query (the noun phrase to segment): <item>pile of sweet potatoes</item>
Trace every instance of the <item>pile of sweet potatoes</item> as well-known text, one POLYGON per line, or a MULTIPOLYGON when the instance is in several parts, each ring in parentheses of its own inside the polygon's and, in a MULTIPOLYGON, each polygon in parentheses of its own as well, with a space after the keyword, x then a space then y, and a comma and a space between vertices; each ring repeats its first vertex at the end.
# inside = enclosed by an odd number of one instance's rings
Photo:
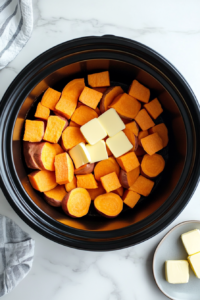
POLYGON ((156 153, 168 145, 168 130, 164 123, 155 125, 154 121, 163 111, 160 103, 157 98, 150 101, 150 90, 134 79, 127 94, 120 86, 110 86, 110 80, 109 71, 91 74, 87 78, 88 86, 85 86, 84 78, 71 80, 64 88, 61 93, 49 87, 45 92, 37 107, 34 120, 26 120, 23 141, 23 151, 27 167, 34 170, 28 176, 32 187, 43 194, 45 200, 54 207, 61 207, 66 214, 73 217, 82 217, 88 213, 92 201, 94 201, 94 206, 101 215, 108 217, 115 217, 122 211, 124 203, 132 208, 136 205, 142 195, 147 197, 151 192, 154 185, 154 178, 160 174, 165 168, 165 161, 161 155, 156 153), (115 158, 107 146, 108 159, 95 163, 89 163, 76 169, 72 159, 69 154, 69 150, 81 143, 87 143, 79 128, 109 109, 114 108, 125 124, 124 132, 132 145, 132 150, 119 157, 115 158))

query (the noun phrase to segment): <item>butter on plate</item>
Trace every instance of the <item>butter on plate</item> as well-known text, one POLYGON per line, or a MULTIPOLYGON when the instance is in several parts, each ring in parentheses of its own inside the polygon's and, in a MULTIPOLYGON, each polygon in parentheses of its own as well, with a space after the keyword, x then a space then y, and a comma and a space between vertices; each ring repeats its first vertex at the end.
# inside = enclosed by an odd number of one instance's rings
POLYGON ((193 271, 197 278, 200 278, 200 252, 199 252, 197 253, 196 253, 192 255, 188 256, 188 260, 193 271))
POLYGON ((200 230, 196 229, 195 229, 181 235, 181 239, 185 248, 185 249, 188 254, 188 255, 192 255, 198 252, 200 252, 200 230))
POLYGON ((165 276, 167 281, 172 284, 179 284, 188 283, 189 281, 189 264, 187 260, 167 260, 165 263, 165 276))

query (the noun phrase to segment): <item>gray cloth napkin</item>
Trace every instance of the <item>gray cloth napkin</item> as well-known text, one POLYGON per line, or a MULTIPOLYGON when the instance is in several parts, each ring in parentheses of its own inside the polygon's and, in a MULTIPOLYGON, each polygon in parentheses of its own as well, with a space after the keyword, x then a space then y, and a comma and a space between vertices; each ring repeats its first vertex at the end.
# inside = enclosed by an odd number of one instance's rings
POLYGON ((4 68, 7 64, 11 62, 25 45, 31 36, 33 25, 32 0, 0 0, 0 69, 4 68))
POLYGON ((17 225, 10 219, 4 216, 0 215, 0 297, 6 294, 12 290, 27 274, 32 267, 34 252, 34 247, 35 243, 33 239, 26 233, 17 225))

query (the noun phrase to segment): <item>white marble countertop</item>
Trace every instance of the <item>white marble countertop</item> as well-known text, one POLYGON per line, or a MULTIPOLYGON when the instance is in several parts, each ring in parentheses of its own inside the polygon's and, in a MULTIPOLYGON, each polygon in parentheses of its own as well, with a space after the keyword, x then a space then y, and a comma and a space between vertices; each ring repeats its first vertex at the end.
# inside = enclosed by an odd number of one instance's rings
MULTIPOLYGON (((149 46, 163 55, 180 71, 189 83, 198 99, 200 99, 200 85, 199 81, 200 59, 200 0, 170 0, 166 1, 154 0, 125 0, 121 1, 111 0, 94 1, 90 0, 76 0, 72 1, 66 0, 33 0, 34 18, 34 29, 30 40, 13 62, 0 72, 0 99, 11 82, 23 67, 42 52, 53 46, 65 41, 82 36, 113 34, 133 39, 149 46)), ((157 244, 167 231, 175 225, 185 220, 200 219, 200 187, 198 187, 190 202, 176 220, 161 233, 149 240, 139 245, 122 250, 105 253, 97 253, 75 250, 57 244, 46 239, 33 230, 20 219, 10 206, 0 190, 0 213, 12 218, 21 228, 29 233, 36 241, 35 255, 33 267, 29 274, 11 293, 6 296, 6 300, 26 299, 33 300, 37 299, 50 300, 73 299, 102 300, 162 300, 167 299, 157 288, 152 275, 152 257, 157 244)))

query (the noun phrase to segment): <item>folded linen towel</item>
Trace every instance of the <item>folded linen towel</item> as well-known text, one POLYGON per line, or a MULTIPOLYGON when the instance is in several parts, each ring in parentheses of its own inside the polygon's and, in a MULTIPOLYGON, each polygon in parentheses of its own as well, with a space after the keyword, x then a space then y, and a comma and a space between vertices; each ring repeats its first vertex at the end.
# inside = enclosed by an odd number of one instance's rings
POLYGON ((34 247, 35 243, 28 234, 21 230, 19 226, 15 224, 12 220, 4 216, 0 215, 0 297, 6 294, 12 290, 27 274, 32 267, 34 252, 34 247))
POLYGON ((32 0, 0 0, 0 69, 4 68, 7 64, 11 62, 25 45, 31 36, 33 25, 32 0))

